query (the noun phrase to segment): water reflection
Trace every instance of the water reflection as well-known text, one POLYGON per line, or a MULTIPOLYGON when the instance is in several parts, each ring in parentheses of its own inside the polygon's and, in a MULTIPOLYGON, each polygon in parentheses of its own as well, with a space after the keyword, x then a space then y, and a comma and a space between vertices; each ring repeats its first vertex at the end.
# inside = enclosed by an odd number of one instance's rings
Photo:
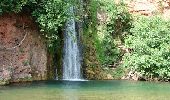
POLYGON ((71 81, 73 82, 66 82, 68 81, 64 82, 63 81, 64 85, 62 86, 63 92, 61 93, 65 95, 63 95, 64 100, 80 100, 79 98, 79 94, 78 96, 79 92, 78 94, 79 90, 77 90, 81 88, 81 82, 77 82, 71 81))
POLYGON ((0 88, 0 100, 169 100, 170 96, 169 94, 170 92, 170 84, 163 83, 157 84, 159 83, 140 82, 122 81, 85 81, 81 82, 67 81, 47 81, 43 82, 36 82, 24 84, 19 84, 1 87, 0 88))

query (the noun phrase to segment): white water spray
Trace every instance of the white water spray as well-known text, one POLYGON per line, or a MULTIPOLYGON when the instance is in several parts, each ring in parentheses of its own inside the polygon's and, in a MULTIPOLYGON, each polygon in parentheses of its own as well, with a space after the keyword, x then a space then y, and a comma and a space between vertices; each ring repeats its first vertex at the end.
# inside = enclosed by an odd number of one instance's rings
MULTIPOLYGON (((71 18, 66 24, 66 30, 64 34, 64 46, 63 53, 64 51, 63 62, 63 80, 81 80, 81 65, 80 60, 81 60, 79 47, 78 45, 80 41, 79 42, 79 37, 77 32, 76 31, 75 19, 73 18, 71 18)), ((70 14, 74 14, 74 8, 73 6, 69 8, 69 12, 70 14)))

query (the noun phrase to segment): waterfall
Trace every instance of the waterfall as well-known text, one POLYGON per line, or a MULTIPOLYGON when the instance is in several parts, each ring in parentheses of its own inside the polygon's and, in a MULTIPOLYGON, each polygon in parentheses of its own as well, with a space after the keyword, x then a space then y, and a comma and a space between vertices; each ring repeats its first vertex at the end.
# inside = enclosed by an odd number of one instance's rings
MULTIPOLYGON (((81 65, 80 60, 81 59, 80 54, 80 50, 78 44, 80 43, 79 39, 79 35, 77 31, 76 33, 75 19, 73 18, 72 18, 67 21, 64 35, 64 43, 63 54, 64 52, 63 59, 63 80, 80 80, 81 78, 81 67, 80 69, 81 65)), ((74 14, 74 8, 73 6, 69 8, 69 12, 70 14, 74 14)))

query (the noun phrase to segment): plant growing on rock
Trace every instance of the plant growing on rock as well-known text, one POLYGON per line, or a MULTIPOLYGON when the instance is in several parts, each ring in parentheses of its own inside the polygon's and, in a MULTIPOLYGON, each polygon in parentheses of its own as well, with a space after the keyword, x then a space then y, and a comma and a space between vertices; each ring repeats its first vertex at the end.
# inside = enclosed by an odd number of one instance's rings
MULTIPOLYGON (((61 0, 1 0, 0 3, 0 14, 7 13, 12 13, 10 12, 18 13, 27 10, 31 13, 32 13, 33 18, 35 19, 39 26, 40 30, 45 37, 47 38, 48 42, 48 46, 50 49, 56 48, 57 41, 59 33, 59 31, 63 31, 60 29, 62 29, 65 23, 68 18, 68 16, 72 16, 70 15, 68 15, 68 8, 69 8, 71 4, 75 4, 76 1, 74 0, 69 1, 69 2, 61 0)), ((53 50, 49 50, 51 51, 53 50)))
POLYGON ((47 46, 52 47, 56 46, 55 45, 54 42, 56 43, 55 41, 57 40, 59 32, 58 34, 58 30, 62 28, 63 28, 64 23, 65 23, 68 18, 67 10, 70 5, 68 5, 70 4, 61 0, 42 0, 41 3, 40 3, 38 8, 33 11, 33 16, 37 19, 35 20, 39 23, 39 27, 42 29, 40 30, 43 34, 49 41, 48 40, 49 45, 47 46))
POLYGON ((113 1, 115 0, 98 0, 100 1, 99 3, 100 7, 99 12, 102 11, 107 17, 105 21, 105 22, 100 23, 101 30, 100 28, 99 31, 98 40, 96 43, 97 50, 97 54, 99 59, 102 64, 103 65, 107 66, 109 65, 113 65, 118 62, 121 58, 121 52, 120 48, 117 47, 120 45, 122 45, 124 33, 128 33, 130 29, 132 26, 132 18, 130 14, 127 10, 127 9, 126 5, 122 2, 121 2, 117 4, 113 1))

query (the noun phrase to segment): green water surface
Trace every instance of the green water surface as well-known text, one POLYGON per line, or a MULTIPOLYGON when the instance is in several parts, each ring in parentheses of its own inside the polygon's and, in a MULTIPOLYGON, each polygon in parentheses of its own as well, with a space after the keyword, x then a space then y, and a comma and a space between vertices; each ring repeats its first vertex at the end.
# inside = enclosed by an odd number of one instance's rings
POLYGON ((81 81, 77 82, 73 81, 44 81, 28 83, 17 84, 13 84, 8 86, 1 86, 0 89, 0 100, 170 100, 170 84, 168 83, 160 83, 142 82, 124 81, 115 80, 111 81, 81 81))

